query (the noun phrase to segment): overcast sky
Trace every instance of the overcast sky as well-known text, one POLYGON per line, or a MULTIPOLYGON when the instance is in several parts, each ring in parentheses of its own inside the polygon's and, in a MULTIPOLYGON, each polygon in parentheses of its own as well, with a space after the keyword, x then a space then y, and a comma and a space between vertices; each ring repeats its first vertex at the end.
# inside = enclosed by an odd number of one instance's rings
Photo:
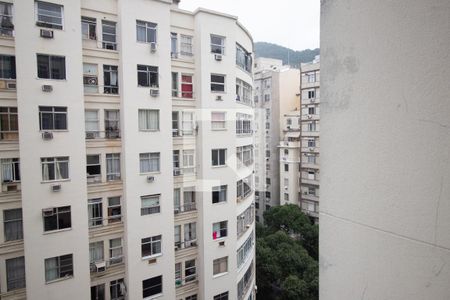
POLYGON ((303 50, 309 48, 319 48, 320 0, 278 0, 274 1, 268 0, 181 0, 180 4, 180 8, 192 11, 199 7, 206 8, 238 16, 239 20, 251 33, 255 42, 262 41, 274 43, 297 50, 303 50))

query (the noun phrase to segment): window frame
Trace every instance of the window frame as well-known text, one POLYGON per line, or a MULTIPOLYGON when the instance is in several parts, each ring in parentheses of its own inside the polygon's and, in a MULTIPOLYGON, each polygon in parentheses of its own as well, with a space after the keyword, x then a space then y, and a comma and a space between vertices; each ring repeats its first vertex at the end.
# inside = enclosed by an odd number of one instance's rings
POLYGON ((61 55, 53 55, 49 54, 37 53, 36 56, 37 74, 37 78, 39 79, 54 80, 58 80, 62 81, 67 80, 66 63, 66 57, 61 55), (56 77, 56 75, 54 71, 54 64, 57 64, 56 59, 61 59, 63 69, 58 71, 62 72, 61 73, 59 77, 56 77), (46 60, 45 64, 47 65, 43 66, 48 70, 42 69, 42 64, 40 66, 40 58, 42 63, 42 59, 46 60), (42 73, 40 72, 46 72, 48 73, 48 77, 42 76, 41 78, 42 73))
POLYGON ((137 67, 137 86, 140 87, 149 88, 147 87, 154 88, 159 88, 159 66, 143 65, 138 64, 137 67), (139 77, 144 75, 146 82, 143 84, 140 83, 140 79, 144 79, 139 77))
POLYGON ((146 152, 144 153, 139 153, 139 166, 140 174, 146 174, 159 173, 161 169, 161 153, 159 152, 146 152), (151 168, 156 162, 156 169, 151 168), (148 169, 142 167, 147 165, 148 169), (146 163, 143 165, 144 161, 146 163))
POLYGON ((213 93, 226 93, 226 75, 224 74, 211 73, 210 76, 210 92, 213 93), (219 78, 216 78, 213 80, 213 79, 214 76, 223 78, 223 82, 219 81, 214 81, 215 80, 219 78), (223 87, 224 88, 219 88, 219 87, 223 87))
POLYGON ((22 208, 13 208, 11 209, 7 209, 3 210, 3 219, 4 239, 5 242, 23 240, 23 219, 22 208), (14 214, 13 215, 17 214, 17 216, 6 216, 10 213, 14 214), (13 230, 7 228, 13 227, 13 230))
POLYGON ((227 148, 219 148, 217 149, 211 149, 211 166, 214 167, 225 167, 227 163, 227 148), (216 160, 217 164, 215 164, 215 160, 214 158, 216 155, 216 160))
POLYGON ((212 237, 214 241, 220 240, 226 238, 228 235, 228 220, 226 220, 222 221, 216 222, 212 224, 212 237), (217 230, 214 229, 217 228, 217 230))
POLYGON ((39 129, 41 132, 46 131, 67 131, 68 129, 68 108, 64 106, 40 106, 38 107, 39 113, 39 129), (43 128, 44 124, 44 115, 51 115, 51 128, 43 128), (59 122, 63 122, 63 125, 66 125, 60 128, 56 128, 57 126, 55 125, 59 122), (62 117, 62 119, 58 120, 57 116, 62 117), (44 110, 47 109, 49 110, 44 110))
POLYGON ((160 129, 160 110, 158 109, 138 109, 138 119, 139 131, 145 131, 152 132, 159 131, 160 129), (157 126, 153 128, 154 127, 151 127, 152 122, 151 121, 151 117, 154 117, 155 112, 157 126), (145 115, 145 121, 140 118, 144 117, 145 115), (145 122, 145 128, 144 128, 140 125, 144 125, 145 122))
POLYGON ((150 215, 154 214, 161 213, 161 194, 152 194, 150 195, 145 195, 140 197, 141 201, 141 216, 150 215), (156 202, 157 203, 150 206, 144 206, 144 201, 149 200, 156 202))
POLYGON ((210 34, 210 49, 212 54, 226 55, 225 54, 225 49, 226 37, 220 35, 214 34, 210 34), (218 43, 213 42, 213 38, 217 38, 220 39, 220 44, 218 43), (216 48, 216 50, 213 49, 216 48))
POLYGON ((89 17, 85 16, 81 16, 82 35, 82 39, 85 40, 97 40, 97 32, 96 34, 97 26, 97 22, 96 18, 89 17), (84 32, 85 30, 87 31, 87 35, 86 36, 84 32))
POLYGON ((158 295, 162 295, 163 293, 163 277, 164 276, 161 275, 143 280, 142 283, 143 299, 151 299, 157 296, 158 295), (154 285, 146 286, 146 283, 151 283, 152 280, 157 280, 158 282, 152 284, 154 285), (153 291, 151 290, 156 290, 157 291, 153 291), (147 292, 150 291, 150 293, 147 292))
POLYGON ((68 230, 72 228, 71 206, 67 205, 68 206, 53 207, 52 209, 53 211, 51 216, 42 216, 43 225, 43 229, 44 233, 48 233, 55 232, 63 230, 68 230), (60 224, 60 221, 62 217, 59 215, 64 215, 68 216, 68 220, 66 220, 67 223, 60 224), (48 226, 53 226, 49 229, 48 226))
MULTIPOLYGON (((59 156, 57 157, 42 157, 41 159, 42 183, 49 182, 65 181, 70 179, 70 158, 67 156, 59 156), (50 172, 46 171, 48 172, 48 179, 46 179, 44 175, 45 175, 44 168, 45 165, 53 165, 53 179, 50 178, 50 172), (59 172, 58 169, 61 170, 62 166, 66 166, 67 172, 67 177, 65 178, 61 176, 64 175, 60 170, 59 172)), ((50 169, 50 166, 46 167, 50 169)))
POLYGON ((63 30, 64 28, 64 6, 62 5, 50 2, 42 1, 35 1, 35 22, 36 26, 41 27, 55 29, 63 30), (39 9, 39 4, 44 4, 49 5, 55 7, 59 7, 60 11, 60 13, 59 11, 60 16, 55 16, 57 15, 52 16, 51 14, 45 14, 39 13, 40 7, 39 9), (47 21, 43 21, 39 20, 40 15, 45 17, 61 19, 61 23, 55 23, 47 21))
POLYGON ((227 202, 227 185, 219 185, 221 186, 216 186, 212 187, 212 204, 225 203, 227 202), (215 198, 217 198, 217 201, 215 201, 215 198), (216 195, 218 196, 215 196, 216 195))
POLYGON ((224 275, 228 273, 228 256, 224 256, 213 260, 213 277, 216 277, 224 275), (217 272, 216 273, 216 268, 218 268, 217 272), (224 269, 223 271, 223 267, 224 265, 224 269))
POLYGON ((226 130, 226 112, 222 111, 212 111, 211 114, 211 130, 226 130), (215 120, 214 116, 221 116, 220 118, 216 119, 215 120))
POLYGON ((51 283, 57 281, 71 278, 74 276, 73 259, 73 254, 68 254, 64 255, 47 258, 44 260, 45 278, 46 283, 51 283), (47 276, 47 262, 51 260, 56 258, 56 266, 55 268, 58 274, 58 276, 54 278, 50 278, 50 280, 47 276), (66 265, 62 265, 62 260, 65 259, 69 260, 69 263, 66 265), (62 268, 66 268, 69 267, 71 268, 64 272, 62 272, 62 268))
POLYGON ((116 181, 121 180, 121 154, 119 153, 106 153, 106 158, 105 156, 106 162, 106 181, 110 182, 111 181, 116 181), (108 165, 110 165, 107 161, 116 162, 113 164, 116 164, 118 160, 118 172, 112 172, 112 170, 108 170, 108 165))
POLYGON ((157 30, 158 32, 158 24, 156 23, 140 20, 136 20, 136 41, 140 43, 146 43, 148 44, 153 43, 157 44, 157 39, 158 35, 157 30), (139 28, 144 29, 145 31, 145 40, 140 40, 139 37, 138 32, 139 28), (148 40, 149 36, 152 37, 152 31, 153 33, 153 39, 155 40, 148 40), (150 36, 149 34, 150 31, 150 36))

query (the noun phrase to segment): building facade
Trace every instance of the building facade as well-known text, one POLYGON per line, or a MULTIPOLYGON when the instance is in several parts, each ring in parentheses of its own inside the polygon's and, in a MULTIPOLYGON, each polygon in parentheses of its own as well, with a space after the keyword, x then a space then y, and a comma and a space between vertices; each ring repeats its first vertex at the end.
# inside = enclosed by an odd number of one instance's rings
POLYGON ((20 1, 0 1, 2 20, 0 27, 0 150, 2 185, 0 203, 0 298, 5 299, 60 299, 63 294, 66 299, 170 299, 183 300, 206 299, 255 299, 254 229, 253 118, 252 38, 236 17, 203 9, 190 12, 178 9, 178 1, 160 0, 76 0, 20 1))
POLYGON ((283 125, 280 123, 285 113, 299 107, 297 95, 299 90, 299 70, 283 66, 281 60, 265 58, 257 58, 255 62, 254 80, 255 90, 254 100, 255 104, 255 183, 256 192, 255 196, 256 214, 257 221, 263 221, 263 213, 271 207, 280 205, 279 192, 280 191, 279 182, 280 171, 279 166, 279 151, 278 147, 280 139, 283 135, 283 125))

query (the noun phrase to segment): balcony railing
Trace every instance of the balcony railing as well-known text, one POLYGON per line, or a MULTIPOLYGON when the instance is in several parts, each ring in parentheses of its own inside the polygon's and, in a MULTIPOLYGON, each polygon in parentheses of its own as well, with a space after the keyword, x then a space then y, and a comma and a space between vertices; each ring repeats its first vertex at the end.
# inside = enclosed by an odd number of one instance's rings
POLYGON ((90 272, 93 273, 102 273, 104 272, 111 267, 115 265, 117 265, 123 263, 123 254, 119 256, 113 257, 106 261, 100 260, 101 261, 91 262, 90 265, 90 272))
POLYGON ((182 205, 174 207, 174 213, 177 214, 185 212, 194 211, 196 211, 196 203, 194 202, 192 203, 186 203, 182 205))
POLYGON ((87 131, 86 134, 86 139, 120 139, 120 130, 118 129, 111 129, 113 130, 101 131, 87 131))
POLYGON ((102 179, 101 174, 97 174, 93 175, 87 175, 87 184, 91 184, 100 183, 102 182, 102 179))
POLYGON ((111 215, 113 216, 109 216, 106 218, 100 217, 90 218, 89 221, 89 229, 99 228, 100 227, 113 224, 120 223, 122 222, 122 215, 111 215))
POLYGON ((192 247, 196 247, 197 245, 197 239, 192 239, 194 240, 183 241, 175 242, 175 251, 182 249, 190 248, 192 247))
POLYGON ((199 282, 197 280, 197 274, 194 274, 187 276, 184 278, 176 278, 175 281, 176 288, 181 287, 187 284, 195 283, 199 282))

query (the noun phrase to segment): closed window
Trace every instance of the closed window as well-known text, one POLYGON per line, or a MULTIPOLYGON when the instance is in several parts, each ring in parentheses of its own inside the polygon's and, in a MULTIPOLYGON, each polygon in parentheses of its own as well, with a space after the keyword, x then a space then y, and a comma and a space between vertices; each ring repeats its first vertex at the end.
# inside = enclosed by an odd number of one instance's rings
POLYGON ((170 35, 171 39, 171 57, 173 58, 177 58, 178 56, 178 34, 173 32, 172 31, 170 35))
POLYGON ((94 199, 89 199, 88 202, 88 215, 89 227, 92 227, 99 226, 103 225, 103 210, 102 199, 100 198, 96 198, 94 199))
POLYGON ((125 299, 125 297, 124 292, 125 294, 125 289, 124 280, 122 279, 117 279, 119 280, 114 280, 110 282, 110 290, 111 300, 121 300, 125 299))
POLYGON ((213 149, 212 152, 212 166, 225 166, 226 162, 226 149, 213 149))
POLYGON ((137 68, 137 74, 138 86, 143 87, 158 87, 159 85, 158 71, 158 67, 154 66, 142 65, 138 65, 137 68))
POLYGON ((161 254, 161 243, 162 235, 157 235, 159 236, 155 236, 141 239, 141 244, 142 256, 143 258, 150 257, 154 255, 161 254))
POLYGON ((97 19, 93 18, 83 16, 81 17, 82 31, 82 37, 83 39, 96 40, 96 20, 97 19))
POLYGON ((152 43, 156 43, 157 39, 157 34, 156 36, 157 30, 157 24, 149 22, 141 21, 137 20, 136 23, 137 42, 152 43))
POLYGON ((193 38, 192 36, 184 35, 180 35, 180 51, 181 55, 188 56, 192 56, 193 54, 193 38))
POLYGON ((105 110, 105 115, 104 119, 105 127, 105 137, 109 139, 120 138, 120 111, 118 110, 105 110))
POLYGON ((181 77, 181 88, 182 98, 186 98, 191 99, 193 98, 193 79, 192 75, 188 75, 182 74, 181 77))
POLYGON ((195 151, 193 150, 183 150, 183 174, 189 174, 194 173, 195 169, 195 164, 194 166, 195 160, 195 151))
POLYGON ((236 45, 236 65, 248 72, 251 73, 252 69, 252 58, 251 53, 250 53, 244 49, 241 45, 237 44, 236 45))
POLYGON ((118 79, 118 68, 117 66, 107 65, 103 65, 104 81, 104 93, 107 94, 118 94, 119 92, 118 79))
POLYGON ((110 154, 106 154, 106 173, 107 181, 112 181, 119 180, 121 179, 120 158, 120 153, 108 153, 110 154))
POLYGON ((101 285, 91 286, 91 300, 105 300, 105 284, 99 284, 101 285))
POLYGON ((288 164, 284 164, 284 171, 287 172, 289 171, 289 165, 288 164))
POLYGON ((194 113, 192 112, 182 112, 182 134, 185 135, 193 135, 194 131, 194 113))
POLYGON ((18 140, 18 118, 17 107, 0 107, 0 140, 18 140))
POLYGON ((63 29, 63 6, 52 3, 44 2, 40 1, 36 1, 36 25, 38 26, 57 29, 63 29))
POLYGON ((143 294, 143 298, 144 298, 160 294, 162 294, 163 289, 162 282, 162 275, 151 278, 142 281, 143 294))
POLYGON ((47 283, 60 278, 65 278, 73 276, 73 257, 72 253, 67 255, 59 256, 45 259, 45 279, 47 283))
POLYGON ((61 56, 46 55, 42 54, 37 54, 37 72, 38 78, 45 79, 57 79, 59 80, 66 79, 65 57, 61 56))
POLYGON ((86 110, 85 113, 85 122, 86 138, 95 138, 99 137, 99 124, 98 111, 96 110, 86 110))
POLYGON ((315 114, 315 107, 308 107, 308 114, 313 115, 315 114))
POLYGON ((5 242, 10 241, 19 240, 23 239, 23 229, 22 212, 22 208, 16 209, 3 210, 3 216, 4 234, 5 242))
POLYGON ((91 64, 83 63, 83 78, 84 92, 87 93, 98 93, 98 65, 94 64, 91 64))
POLYGON ((155 131, 159 130, 159 110, 143 109, 139 109, 138 115, 139 125, 139 130, 144 131, 155 131))
POLYGON ((310 123, 308 123, 308 131, 314 132, 315 130, 316 132, 316 122, 314 121, 310 123))
POLYGON ((120 238, 116 238, 114 239, 110 239, 109 242, 109 258, 110 264, 114 264, 121 263, 123 259, 122 243, 122 239, 120 238))
POLYGON ((315 147, 316 144, 314 139, 308 139, 308 147, 315 147))
POLYGON ((18 257, 5 260, 6 276, 7 292, 23 288, 25 288, 26 284, 25 273, 25 259, 22 255, 22 257, 18 257))
POLYGON ((222 186, 217 186, 212 188, 212 201, 213 205, 215 203, 226 202, 227 200, 227 185, 220 185, 222 186))
POLYGON ((160 153, 154 153, 141 153, 140 156, 140 173, 160 172, 160 153))
POLYGON ((211 46, 211 53, 220 54, 224 55, 225 53, 225 37, 220 36, 211 34, 210 38, 211 46))
POLYGON ((12 9, 13 5, 10 3, 0 2, 0 17, 2 21, 0 23, 0 35, 9 36, 13 36, 14 28, 13 16, 12 9))
POLYGON ((308 99, 312 99, 315 98, 315 90, 312 90, 308 91, 308 99))
POLYGON ((214 92, 224 92, 225 90, 225 75, 213 74, 211 74, 211 91, 214 92))
POLYGON ((104 261, 104 246, 103 241, 98 241, 100 242, 94 242, 89 244, 90 263, 92 264, 96 262, 99 262, 104 261))
POLYGON ((226 113, 224 112, 211 112, 211 128, 214 130, 219 130, 226 129, 226 113))
POLYGON ((228 222, 226 221, 221 221, 223 222, 218 222, 213 224, 213 240, 214 240, 228 236, 227 235, 227 226, 228 222))
POLYGON ((161 212, 160 211, 160 194, 157 194, 153 195, 141 196, 141 215, 147 215, 157 213, 161 212))
MULTIPOLYGON (((0 55, 0 78, 3 79, 16 79, 16 71, 15 56, 5 55, 0 55)), ((1 11, 0 13, 0 18, 1 16, 1 11)), ((1 7, 2 3, 0 3, 1 7)))
POLYGON ((190 282, 196 279, 196 263, 195 259, 191 259, 193 260, 189 260, 185 261, 185 282, 190 282))
POLYGON ((41 158, 42 178, 43 181, 53 181, 60 180, 69 179, 69 157, 49 157, 45 158, 41 158))
POLYGON ((228 257, 223 257, 221 258, 215 259, 213 262, 213 275, 221 274, 222 273, 226 273, 228 270, 228 257))
POLYGON ((102 47, 103 49, 112 50, 117 50, 116 35, 116 23, 111 21, 102 20, 102 47))
POLYGON ((108 223, 113 223, 120 222, 121 220, 121 207, 120 196, 116 196, 114 197, 109 197, 108 200, 108 223))
POLYGON ((2 181, 3 183, 20 182, 20 159, 18 158, 10 158, 6 159, 2 159, 0 160, 1 164, 1 175, 2 181))
POLYGON ((53 208, 43 209, 42 214, 43 214, 44 230, 45 232, 50 231, 59 230, 69 228, 71 228, 71 206, 65 206, 63 207, 57 207, 53 208))
POLYGON ((227 300, 229 299, 228 295, 229 296, 228 290, 227 292, 222 293, 214 296, 213 300, 227 300))
POLYGON ((39 106, 39 118, 40 130, 67 130, 67 107, 59 107, 43 106, 39 106))

